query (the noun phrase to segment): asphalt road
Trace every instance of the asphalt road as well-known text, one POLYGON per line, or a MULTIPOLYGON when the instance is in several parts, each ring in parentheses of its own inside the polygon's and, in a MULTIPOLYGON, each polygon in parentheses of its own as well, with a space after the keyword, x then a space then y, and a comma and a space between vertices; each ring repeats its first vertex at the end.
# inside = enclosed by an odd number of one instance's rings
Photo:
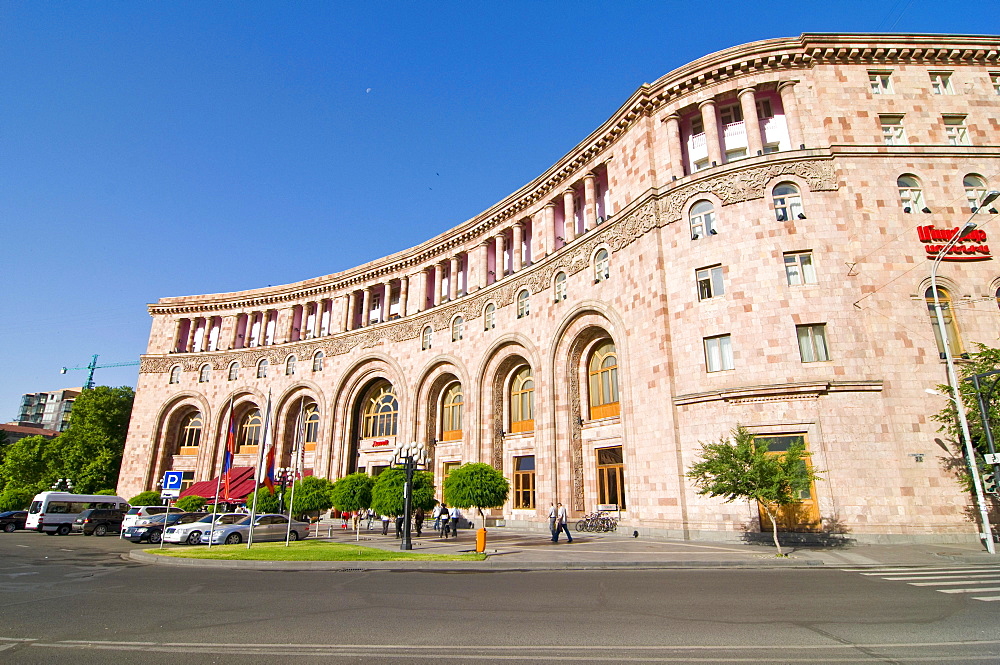
POLYGON ((669 662, 674 663, 1000 663, 1000 603, 975 599, 1000 593, 970 593, 964 587, 1000 588, 1000 567, 894 572, 827 568, 709 569, 459 573, 421 572, 288 572, 187 569, 138 564, 121 558, 133 544, 110 537, 52 537, 20 532, 0 535, 0 663, 101 663, 256 663, 289 660, 299 663, 573 663, 669 662), (930 580, 894 579, 917 573, 930 580))

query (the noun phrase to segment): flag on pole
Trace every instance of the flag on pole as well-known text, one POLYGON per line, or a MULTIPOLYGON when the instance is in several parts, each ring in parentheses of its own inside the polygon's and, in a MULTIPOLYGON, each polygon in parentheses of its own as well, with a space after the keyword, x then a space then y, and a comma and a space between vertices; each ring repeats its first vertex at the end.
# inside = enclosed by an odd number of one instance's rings
POLYGON ((229 422, 221 473, 222 481, 222 498, 217 491, 216 504, 222 499, 229 499, 230 489, 230 481, 228 473, 232 467, 234 458, 236 451, 236 429, 233 405, 231 400, 229 415, 229 422))
POLYGON ((294 480, 301 480, 304 470, 304 464, 305 452, 304 448, 305 428, 305 422, 303 406, 304 398, 300 404, 300 409, 297 427, 294 450, 293 475, 294 480))
POLYGON ((269 391, 264 424, 263 443, 262 454, 261 458, 263 462, 260 467, 257 483, 262 484, 268 488, 271 494, 274 494, 274 474, 275 452, 271 424, 271 397, 269 391))

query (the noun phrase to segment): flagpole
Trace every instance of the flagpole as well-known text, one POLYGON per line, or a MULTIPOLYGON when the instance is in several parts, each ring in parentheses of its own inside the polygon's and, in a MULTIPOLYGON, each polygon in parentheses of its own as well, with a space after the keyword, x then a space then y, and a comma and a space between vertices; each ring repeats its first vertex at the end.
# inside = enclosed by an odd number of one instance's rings
POLYGON ((300 407, 296 430, 296 438, 293 453, 295 460, 293 467, 292 480, 292 486, 289 500, 288 511, 288 520, 286 532, 286 547, 288 547, 290 542, 290 538, 292 515, 292 507, 294 502, 295 486, 296 477, 301 473, 301 468, 299 460, 300 450, 304 443, 303 431, 304 427, 303 415, 305 396, 300 399, 300 407))
POLYGON ((271 391, 269 389, 263 428, 263 435, 260 441, 258 453, 258 461, 255 473, 254 496, 251 512, 250 521, 250 528, 248 534, 247 549, 250 549, 252 542, 258 495, 257 492, 260 481, 260 473, 263 461, 265 447, 267 446, 267 441, 269 430, 271 411, 271 391))
POLYGON ((225 437, 225 442, 222 447, 223 453, 223 459, 220 472, 217 481, 217 485, 215 499, 213 506, 212 520, 210 529, 208 546, 211 547, 214 536, 214 530, 218 505, 219 502, 223 475, 228 471, 225 463, 228 450, 228 439, 232 426, 234 402, 234 396, 231 396, 229 408, 229 416, 226 422, 225 437))

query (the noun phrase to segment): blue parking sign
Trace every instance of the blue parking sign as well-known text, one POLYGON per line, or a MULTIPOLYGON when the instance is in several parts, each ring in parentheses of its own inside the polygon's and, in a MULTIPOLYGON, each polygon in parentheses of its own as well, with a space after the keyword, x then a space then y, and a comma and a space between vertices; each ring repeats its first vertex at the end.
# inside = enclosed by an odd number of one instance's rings
POLYGON ((167 471, 164 475, 162 489, 167 490, 180 490, 182 486, 183 476, 183 472, 179 471, 167 471))

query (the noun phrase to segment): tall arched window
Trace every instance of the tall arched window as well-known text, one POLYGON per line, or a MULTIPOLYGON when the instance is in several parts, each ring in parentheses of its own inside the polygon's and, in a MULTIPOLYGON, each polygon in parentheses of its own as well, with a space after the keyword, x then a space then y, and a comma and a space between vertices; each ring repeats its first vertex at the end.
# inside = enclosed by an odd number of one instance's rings
POLYGON ((210 379, 211 365, 206 363, 201 366, 199 372, 199 383, 207 383, 210 379))
POLYGON ((594 279, 595 283, 601 282, 607 280, 610 275, 609 268, 610 260, 609 253, 603 248, 596 252, 594 259, 594 279))
POLYGON ((922 191, 922 187, 920 181, 914 176, 908 174, 898 177, 897 182, 901 204, 905 213, 910 213, 920 211, 925 207, 922 191))
POLYGON ((170 371, 168 382, 171 384, 175 384, 179 383, 181 370, 180 366, 173 366, 170 371))
POLYGON ((567 277, 565 272, 560 272, 555 276, 554 285, 554 298, 555 302, 558 302, 566 300, 568 293, 567 277))
POLYGON ((320 419, 318 409, 316 404, 311 404, 304 409, 304 436, 303 438, 305 451, 312 451, 316 449, 320 419))
POLYGON ((203 422, 200 412, 195 412, 185 417, 182 423, 180 433, 180 443, 178 453, 181 455, 197 455, 202 432, 203 422))
MULTIPOLYGON (((955 356, 961 355, 962 351, 957 328, 952 311, 950 295, 946 288, 938 287, 938 299, 951 354, 955 356)), ((929 314, 939 353, 941 358, 945 358, 945 348, 939 323, 936 313, 933 290, 929 287, 925 293, 929 314)))
POLYGON ((288 357, 286 361, 285 374, 288 375, 294 375, 296 371, 297 361, 297 357, 293 355, 288 357))
POLYGON ((238 443, 237 454, 256 454, 258 451, 258 446, 261 440, 263 424, 261 414, 259 409, 254 408, 243 417, 238 433, 238 443))
POLYGON ((971 211, 976 212, 980 206, 987 190, 986 182, 983 178, 975 174, 969 174, 964 177, 963 183, 967 200, 971 211))
POLYGON ((366 399, 363 417, 362 438, 371 438, 385 436, 395 436, 397 432, 398 408, 398 403, 392 387, 387 381, 378 385, 369 392, 366 399))
POLYGON ((269 362, 267 359, 263 359, 258 363, 257 370, 257 378, 265 378, 267 377, 269 362))
POLYGON ((805 218, 800 192, 798 188, 795 184, 789 182, 785 182, 777 185, 772 191, 774 208, 777 221, 787 221, 799 218, 805 218))
POLYGON ((455 342, 462 340, 464 331, 464 318, 458 315, 452 322, 452 341, 455 342))
POLYGON ((495 320, 496 308, 492 302, 486 305, 484 312, 484 330, 491 330, 495 328, 496 322, 495 320))
POLYGON ((612 341, 607 341, 600 344, 593 352, 589 364, 590 414, 591 419, 605 418, 619 415, 620 411, 619 399, 617 351, 612 341))
POLYGON ((714 214, 714 205, 709 201, 703 200, 694 204, 691 209, 689 214, 689 218, 691 234, 692 239, 698 239, 710 234, 716 234, 714 214))
POLYGON ((323 351, 318 351, 313 355, 312 371, 317 372, 323 370, 324 355, 323 351))
POLYGON ((461 384, 456 382, 449 386, 444 393, 442 403, 442 441, 448 441, 460 440, 462 436, 462 424, 464 396, 461 384))
POLYGON ((432 335, 433 331, 430 326, 426 326, 423 330, 421 336, 421 349, 424 350, 430 349, 432 345, 432 335))
POLYGON ((524 366, 515 373, 512 379, 510 393, 510 430, 513 433, 534 431, 534 384, 530 366, 524 366))
POLYGON ((518 293, 516 298, 517 314, 517 318, 522 318, 527 317, 530 313, 530 306, 529 293, 526 288, 518 293))
POLYGON ((239 373, 240 365, 238 361, 234 361, 229 365, 228 378, 229 381, 234 381, 238 379, 239 373))

